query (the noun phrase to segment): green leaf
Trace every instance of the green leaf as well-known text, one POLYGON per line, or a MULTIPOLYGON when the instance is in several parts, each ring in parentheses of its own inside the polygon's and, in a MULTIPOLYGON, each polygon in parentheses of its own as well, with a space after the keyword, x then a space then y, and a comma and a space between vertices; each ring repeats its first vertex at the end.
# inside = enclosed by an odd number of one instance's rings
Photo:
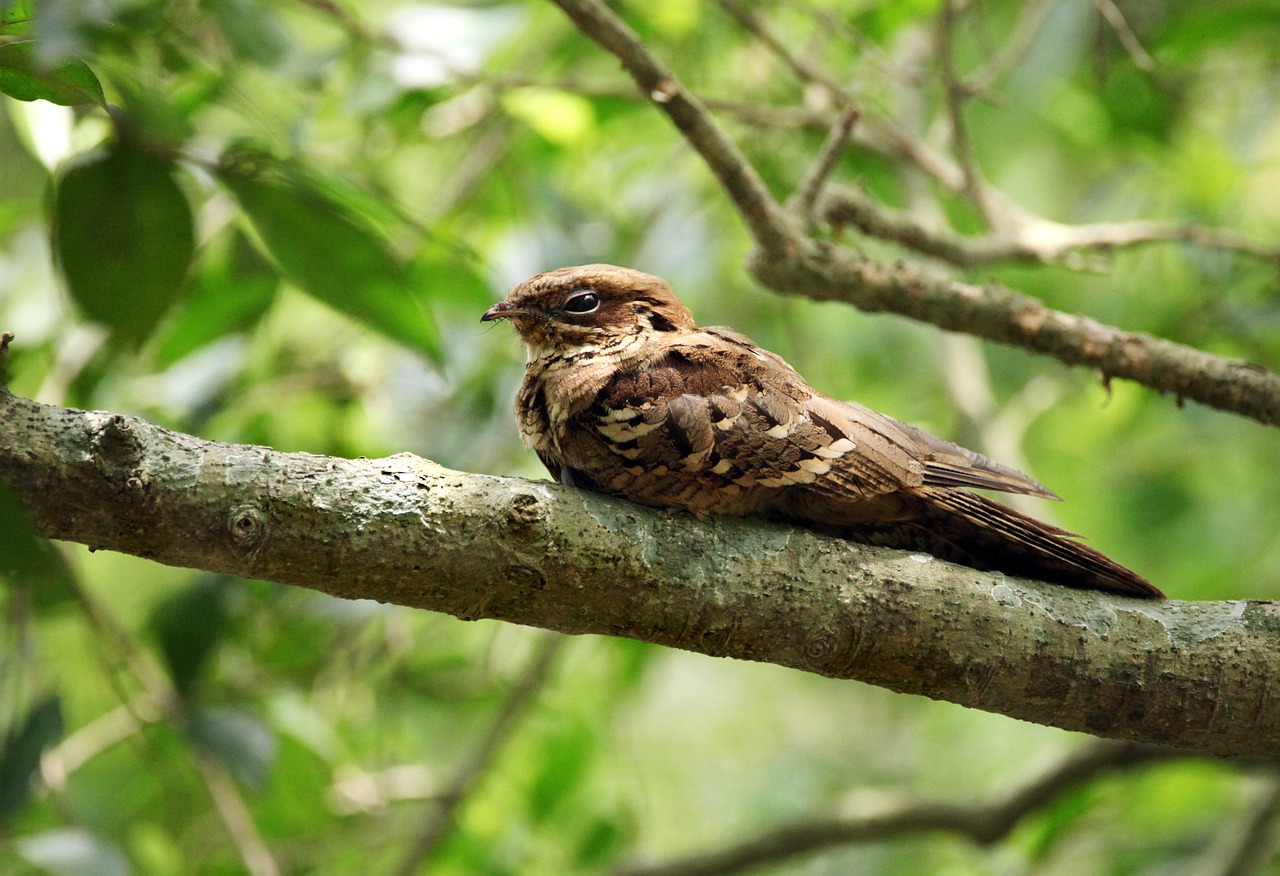
POLYGON ((0 825, 10 823, 21 810, 30 796, 32 780, 38 768, 42 752, 62 737, 63 721, 59 699, 55 696, 49 696, 31 708, 19 726, 6 736, 0 756, 0 825))
POLYGON ((191 696, 209 658, 224 634, 227 624, 226 599, 228 587, 233 579, 217 575, 203 575, 188 588, 158 606, 152 614, 151 625, 155 631, 170 675, 178 692, 186 698, 191 696))
POLYGON ((250 176, 233 169, 223 168, 218 178, 237 198, 271 256, 294 284, 324 303, 438 360, 441 356, 438 330, 427 308, 409 282, 405 267, 390 251, 384 239, 318 190, 275 176, 250 176))
POLYGON ((175 318, 169 322, 154 351, 158 365, 167 366, 214 340, 230 333, 247 330, 257 323, 270 307, 279 283, 278 275, 237 228, 228 234, 204 246, 202 250, 201 267, 175 318))
POLYGON ((0 35, 26 35, 30 33, 35 14, 32 0, 0 0, 0 35))
POLYGON ((34 41, 26 40, 0 45, 0 92, 22 101, 44 100, 66 106, 72 106, 90 103, 105 107, 106 102, 100 82, 88 66, 81 60, 72 58, 45 65, 37 59, 34 41))
POLYGON ((220 30, 237 57, 255 62, 267 67, 276 67, 287 55, 291 45, 289 35, 269 5, 253 0, 204 0, 203 5, 211 10, 220 30))
POLYGON ((187 723, 187 734, 194 744, 217 760, 239 781, 251 789, 259 790, 264 786, 276 754, 277 740, 268 727, 256 717, 245 712, 231 709, 204 709, 194 714, 187 723))
POLYGON ((194 253, 195 239, 191 207, 173 176, 173 163, 117 143, 107 151, 91 154, 73 165, 58 180, 55 197, 55 249, 71 295, 89 318, 108 325, 121 339, 136 346, 145 340, 183 289, 194 253))
POLYGON ((590 729, 580 721, 569 720, 541 745, 542 762, 528 795, 528 803, 532 819, 536 823, 543 822, 571 797, 583 782, 596 749, 597 743, 590 729))
POLYGON ((30 520, 25 510, 11 491, 0 486, 0 574, 11 587, 24 589, 29 592, 36 607, 47 607, 70 601, 75 597, 76 585, 72 572, 64 558, 47 539, 42 536, 30 520))

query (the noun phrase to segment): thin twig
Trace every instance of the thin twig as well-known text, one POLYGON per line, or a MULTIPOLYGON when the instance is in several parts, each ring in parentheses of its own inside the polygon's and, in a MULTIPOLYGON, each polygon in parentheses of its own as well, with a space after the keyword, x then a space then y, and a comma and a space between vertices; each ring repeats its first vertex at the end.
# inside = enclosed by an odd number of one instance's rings
POLYGON ((959 13, 958 0, 944 0, 938 22, 937 43, 940 72, 943 80, 945 104, 950 131, 952 148, 963 176, 963 191, 989 225, 997 225, 998 215, 989 205, 983 180, 977 165, 964 120, 964 105, 968 94, 956 69, 954 46, 959 13))
POLYGON ((889 54, 875 41, 855 27, 839 13, 828 7, 823 0, 793 0, 791 5, 802 9, 817 20, 824 29, 841 35, 856 45, 859 55, 868 59, 875 69, 877 75, 894 78, 910 86, 919 86, 921 76, 913 65, 905 66, 889 54))
POLYGON ((488 771, 529 706, 545 683, 566 640, 564 636, 546 632, 540 639, 534 655, 513 688, 484 738, 467 760, 463 762, 453 779, 433 802, 433 810, 424 823, 397 871, 400 876, 411 876, 422 869, 452 829, 458 810, 488 771))
MULTIPOLYGON (((963 268, 975 268, 1001 262, 1036 261, 1083 269, 1102 268, 1095 258, 1072 258, 1071 251, 1094 249, 1101 251, 1160 242, 1184 242, 1241 254, 1280 264, 1280 246, 1268 245, 1230 229, 1143 220, 1070 225, 1043 219, 1005 200, 999 191, 987 188, 988 200, 1005 214, 1006 231, 988 236, 964 236, 946 231, 931 230, 912 217, 884 205, 847 186, 824 186, 823 195, 835 191, 835 198, 821 198, 828 222, 852 225, 869 235, 893 241, 963 268)), ((909 161, 950 190, 960 192, 963 184, 958 166, 895 124, 874 116, 869 108, 862 106, 849 140, 888 158, 909 161)), ((844 111, 840 113, 722 98, 703 98, 705 109, 732 116, 749 125, 830 131, 841 122, 844 111)), ((493 77, 474 76, 467 81, 500 89, 537 85, 592 96, 640 99, 634 87, 620 83, 571 79, 546 80, 520 75, 493 77)))
POLYGON ((810 234, 816 229, 819 218, 814 209, 823 188, 846 146, 860 113, 856 106, 849 106, 842 114, 831 130, 809 173, 798 188, 798 193, 791 207, 796 216, 803 222, 810 234))
POLYGON ((146 724, 160 720, 163 716, 149 692, 144 691, 127 703, 122 704, 85 725, 66 737, 56 746, 44 752, 41 757, 40 769, 42 779, 51 790, 59 791, 65 788, 66 780, 71 774, 97 755, 134 735, 146 724))
MULTIPOLYGON (((118 660, 127 666, 146 691, 147 700, 121 697, 125 708, 141 706, 158 709, 169 722, 180 727, 185 718, 180 697, 166 673, 155 661, 97 600, 80 588, 76 593, 87 620, 99 639, 116 649, 118 660)), ((280 876, 280 869, 258 832, 248 808, 225 768, 201 752, 193 749, 192 754, 220 821, 250 876, 280 876)), ((140 711, 133 716, 141 722, 148 720, 147 713, 140 711)))
POLYGON ((1109 771, 1131 769, 1153 762, 1190 756, 1187 752, 1139 744, 1094 742, 1064 759, 1054 770, 989 803, 969 805, 917 801, 891 804, 876 811, 808 820, 780 827, 740 844, 663 863, 625 868, 619 872, 628 876, 721 876, 767 865, 835 846, 926 832, 946 832, 962 835, 979 844, 991 844, 1005 837, 1025 816, 1038 810, 1063 793, 1109 771))
POLYGON ((241 857, 249 876, 281 876, 281 870, 256 828, 251 812, 225 768, 211 757, 199 751, 194 751, 194 758, 218 815, 241 857))
POLYGON ((1011 32, 999 49, 978 69, 965 79, 962 86, 968 94, 988 96, 998 83, 1021 63, 1035 43, 1035 39, 1051 11, 1059 5, 1058 0, 1037 0, 1023 5, 1011 32))
POLYGON ((1184 242, 1234 252, 1280 265, 1280 246, 1266 245, 1234 230, 1195 225, 1140 220, 1069 225, 1041 219, 983 235, 963 236, 949 230, 930 229, 908 214, 879 203, 853 186, 828 185, 817 207, 817 214, 832 224, 853 226, 866 235, 893 242, 967 270, 1004 262, 1039 262, 1081 269, 1099 268, 1096 255, 1124 248, 1162 242, 1184 242))
POLYGON ((844 86, 824 70, 794 53, 784 41, 777 37, 757 13, 740 5, 736 0, 719 0, 719 5, 772 52, 803 81, 817 83, 825 87, 841 105, 849 105, 855 100, 844 86))
POLYGON ((1139 69, 1146 71, 1154 70, 1155 62, 1150 55, 1143 47, 1130 27, 1122 12, 1112 0, 1094 0, 1095 6, 1114 31, 1121 44, 1139 69))
POLYGON ((1242 824, 1236 827, 1235 835, 1229 838, 1227 845, 1227 853, 1218 867, 1207 860, 1201 872, 1218 876, 1247 876, 1264 872, 1264 868, 1274 856, 1275 848, 1276 818, 1280 811, 1280 776, 1273 772, 1269 784, 1259 800, 1251 801, 1246 818, 1242 824))
POLYGON ((618 58, 644 94, 666 114, 708 165, 738 209, 757 244, 767 252, 780 252, 794 247, 798 236, 788 217, 770 193, 754 168, 692 93, 686 91, 674 75, 662 65, 631 29, 599 0, 552 0, 571 18, 581 31, 618 58))

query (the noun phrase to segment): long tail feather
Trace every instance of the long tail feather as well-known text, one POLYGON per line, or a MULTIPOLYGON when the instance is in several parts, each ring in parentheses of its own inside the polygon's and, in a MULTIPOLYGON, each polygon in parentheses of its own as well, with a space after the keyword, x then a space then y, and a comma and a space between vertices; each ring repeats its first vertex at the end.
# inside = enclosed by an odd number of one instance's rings
POLYGON ((859 525, 846 530, 850 537, 888 546, 929 552, 940 558, 987 570, 994 570, 1080 588, 1104 590, 1148 598, 1164 598, 1164 594, 1147 580, 1076 539, 1072 533, 1042 522, 982 496, 964 490, 920 488, 918 514, 908 523, 859 525))

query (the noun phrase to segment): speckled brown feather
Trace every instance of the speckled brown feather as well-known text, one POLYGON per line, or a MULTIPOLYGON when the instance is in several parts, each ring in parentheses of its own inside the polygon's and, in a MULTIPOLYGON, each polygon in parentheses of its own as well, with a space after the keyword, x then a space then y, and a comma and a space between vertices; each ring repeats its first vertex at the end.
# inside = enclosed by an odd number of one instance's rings
POLYGON ((660 278, 610 265, 587 265, 541 274, 519 285, 483 319, 510 319, 529 350, 529 363, 516 406, 522 437, 558 480, 657 507, 680 508, 699 514, 765 514, 802 523, 822 532, 894 547, 925 551, 956 562, 1083 587, 1154 597, 1163 595, 1141 577, 1073 539, 1072 535, 963 488, 981 488, 1056 499, 1051 492, 1021 473, 885 415, 820 394, 780 357, 723 328, 696 328, 691 314, 660 278))

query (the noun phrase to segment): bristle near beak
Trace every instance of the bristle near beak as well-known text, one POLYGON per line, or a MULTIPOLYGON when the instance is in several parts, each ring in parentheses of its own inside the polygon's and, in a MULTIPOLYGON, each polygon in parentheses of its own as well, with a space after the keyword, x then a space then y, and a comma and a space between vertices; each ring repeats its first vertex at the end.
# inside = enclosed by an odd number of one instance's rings
POLYGON ((481 317, 481 321, 491 321, 508 318, 518 315, 522 312, 505 301, 501 301, 494 305, 485 312, 481 317))

